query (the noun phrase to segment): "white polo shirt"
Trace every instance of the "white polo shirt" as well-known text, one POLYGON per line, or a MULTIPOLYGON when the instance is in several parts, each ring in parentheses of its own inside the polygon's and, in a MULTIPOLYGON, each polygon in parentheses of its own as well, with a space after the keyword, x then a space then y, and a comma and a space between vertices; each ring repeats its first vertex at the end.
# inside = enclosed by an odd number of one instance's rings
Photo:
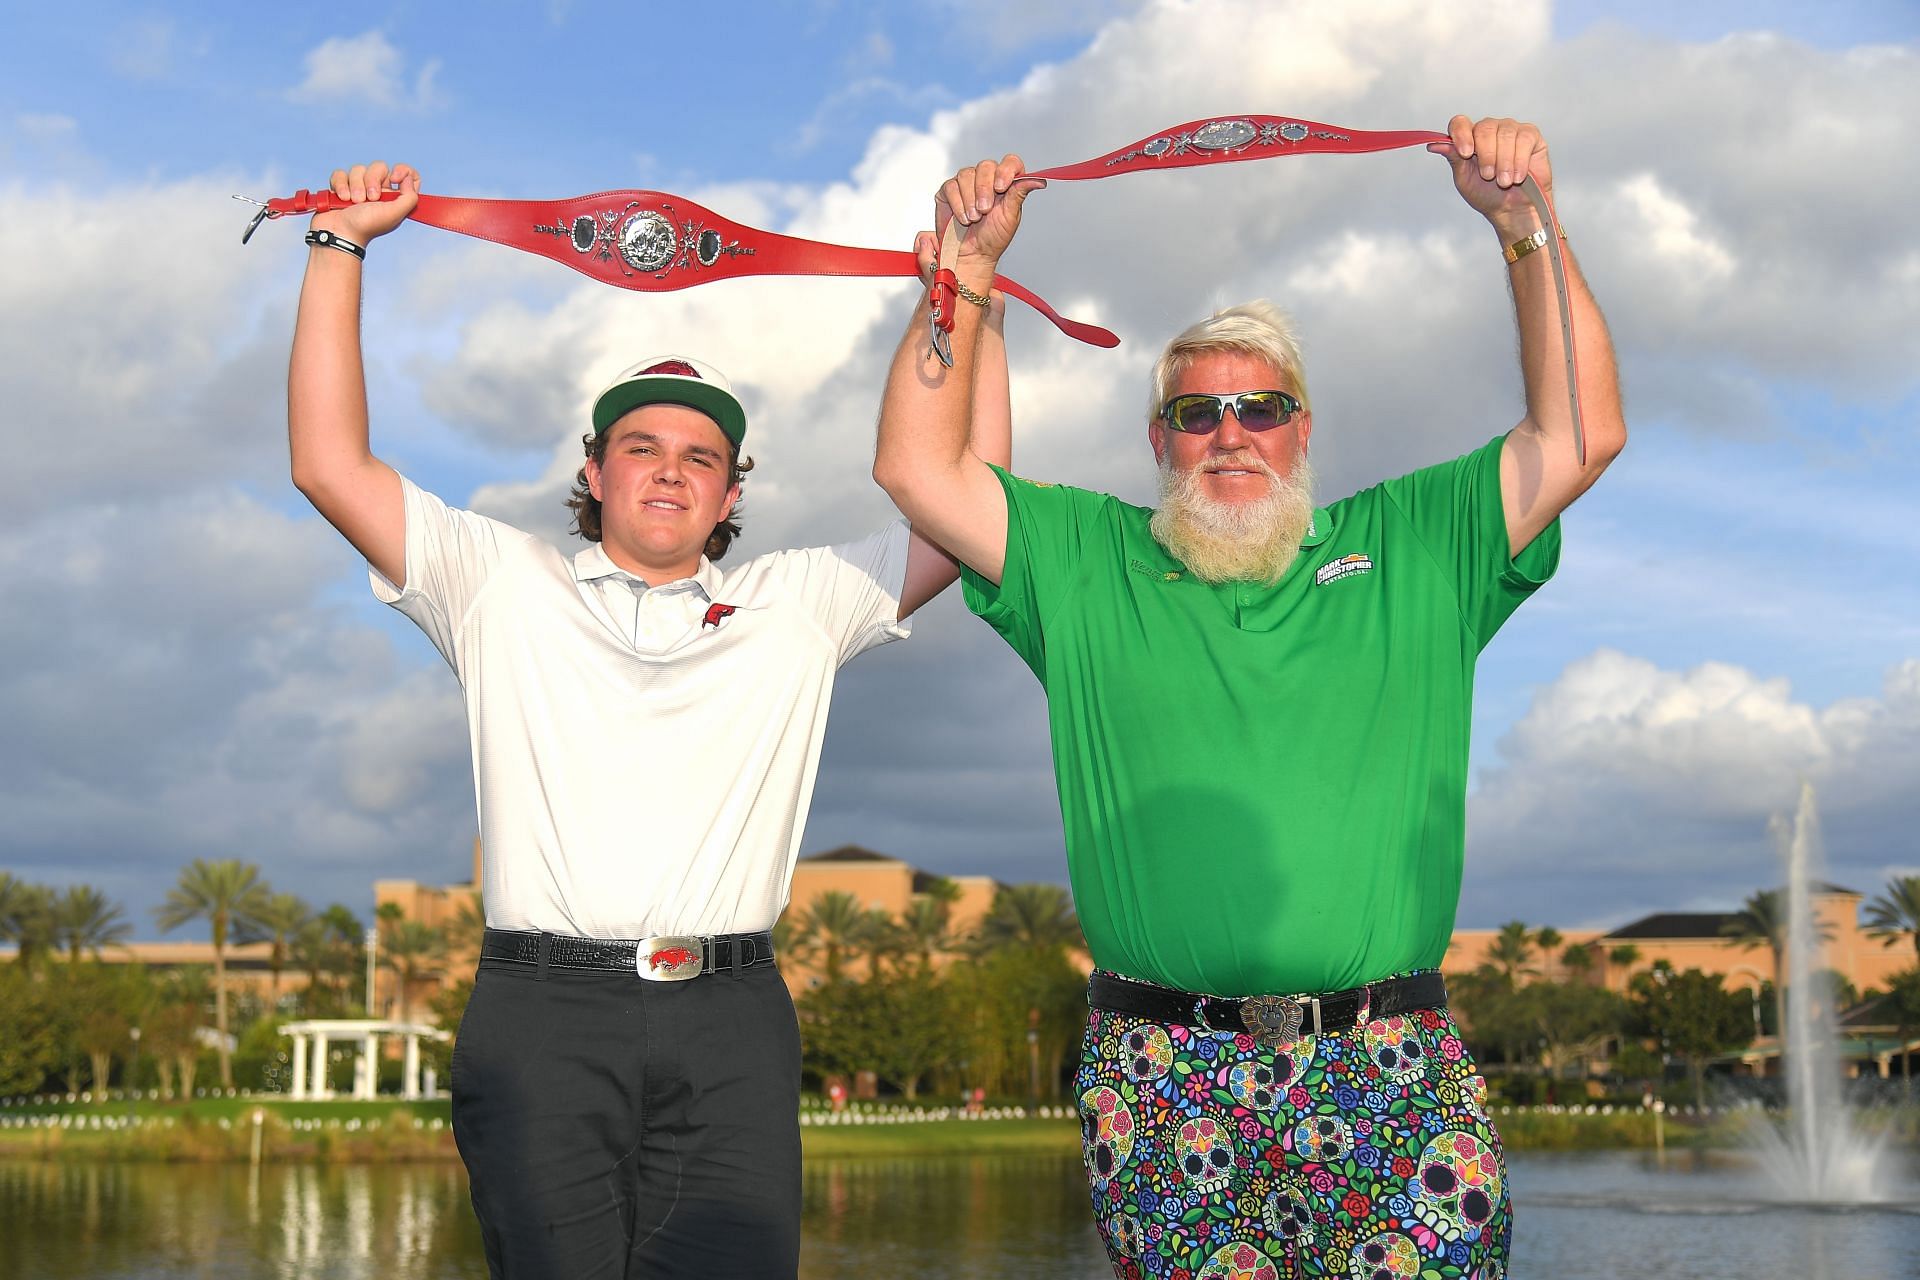
POLYGON ((910 630, 897 620, 910 538, 904 521, 851 544, 769 553, 724 570, 703 559, 695 576, 652 588, 614 565, 597 543, 571 556, 522 530, 448 505, 405 479, 406 587, 371 572, 374 593, 418 624, 458 675, 466 698, 483 851, 485 911, 490 926, 612 938, 743 932, 769 928, 784 906, 815 779, 835 675, 842 662, 910 630))

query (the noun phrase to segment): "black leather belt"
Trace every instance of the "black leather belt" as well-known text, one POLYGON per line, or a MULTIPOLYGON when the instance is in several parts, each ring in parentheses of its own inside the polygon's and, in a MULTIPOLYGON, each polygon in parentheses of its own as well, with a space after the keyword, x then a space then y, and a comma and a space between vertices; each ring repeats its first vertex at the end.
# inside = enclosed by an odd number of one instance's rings
POLYGON ((719 970, 738 971, 775 959, 771 932, 709 936, 693 935, 662 935, 635 940, 592 939, 538 932, 507 931, 489 928, 484 931, 481 958, 562 968, 625 971, 653 981, 681 981, 719 970))
POLYGON ((1346 1031, 1356 1025, 1363 1008, 1370 1017, 1385 1017, 1447 1004, 1444 979, 1434 970, 1337 992, 1310 996, 1263 995, 1245 998, 1226 998, 1173 990, 1098 971, 1090 977, 1088 997, 1090 1007, 1218 1032, 1248 1033, 1267 1047, 1285 1047, 1305 1035, 1346 1031))

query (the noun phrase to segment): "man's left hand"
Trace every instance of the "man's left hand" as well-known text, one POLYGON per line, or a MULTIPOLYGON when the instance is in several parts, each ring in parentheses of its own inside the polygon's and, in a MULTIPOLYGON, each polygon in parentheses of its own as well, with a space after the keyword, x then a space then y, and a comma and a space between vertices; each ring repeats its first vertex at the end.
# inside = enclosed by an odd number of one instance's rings
POLYGON ((1538 226, 1538 218, 1520 187, 1526 176, 1532 176, 1545 194, 1552 195, 1552 171, 1546 142, 1535 125, 1508 118, 1486 118, 1476 122, 1457 114, 1448 124, 1449 143, 1430 143, 1428 150, 1448 158, 1457 190, 1466 202, 1505 235, 1522 235, 1538 226))

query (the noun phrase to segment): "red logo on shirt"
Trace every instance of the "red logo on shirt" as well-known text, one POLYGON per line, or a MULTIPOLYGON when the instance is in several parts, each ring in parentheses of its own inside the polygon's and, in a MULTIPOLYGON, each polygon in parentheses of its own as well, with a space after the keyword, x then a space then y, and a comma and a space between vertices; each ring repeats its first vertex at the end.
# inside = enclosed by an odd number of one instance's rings
POLYGON ((715 603, 706 612, 703 620, 702 627, 718 627, 722 621, 736 612, 736 606, 715 603))

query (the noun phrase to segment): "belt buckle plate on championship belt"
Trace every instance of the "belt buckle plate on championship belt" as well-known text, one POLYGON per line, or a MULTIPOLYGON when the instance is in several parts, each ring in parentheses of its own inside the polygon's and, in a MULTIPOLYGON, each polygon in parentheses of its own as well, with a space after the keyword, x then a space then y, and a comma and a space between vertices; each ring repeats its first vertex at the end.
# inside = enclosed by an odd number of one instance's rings
POLYGON ((1294 1000, 1272 995, 1262 995, 1243 1000, 1240 1012, 1245 1029, 1263 1046, 1276 1049, 1291 1045, 1299 1039, 1303 1016, 1300 1004, 1294 1000))
POLYGON ((669 982, 682 981, 698 977, 703 971, 703 940, 697 936, 659 936, 640 940, 636 947, 636 971, 641 978, 652 981, 669 982))

